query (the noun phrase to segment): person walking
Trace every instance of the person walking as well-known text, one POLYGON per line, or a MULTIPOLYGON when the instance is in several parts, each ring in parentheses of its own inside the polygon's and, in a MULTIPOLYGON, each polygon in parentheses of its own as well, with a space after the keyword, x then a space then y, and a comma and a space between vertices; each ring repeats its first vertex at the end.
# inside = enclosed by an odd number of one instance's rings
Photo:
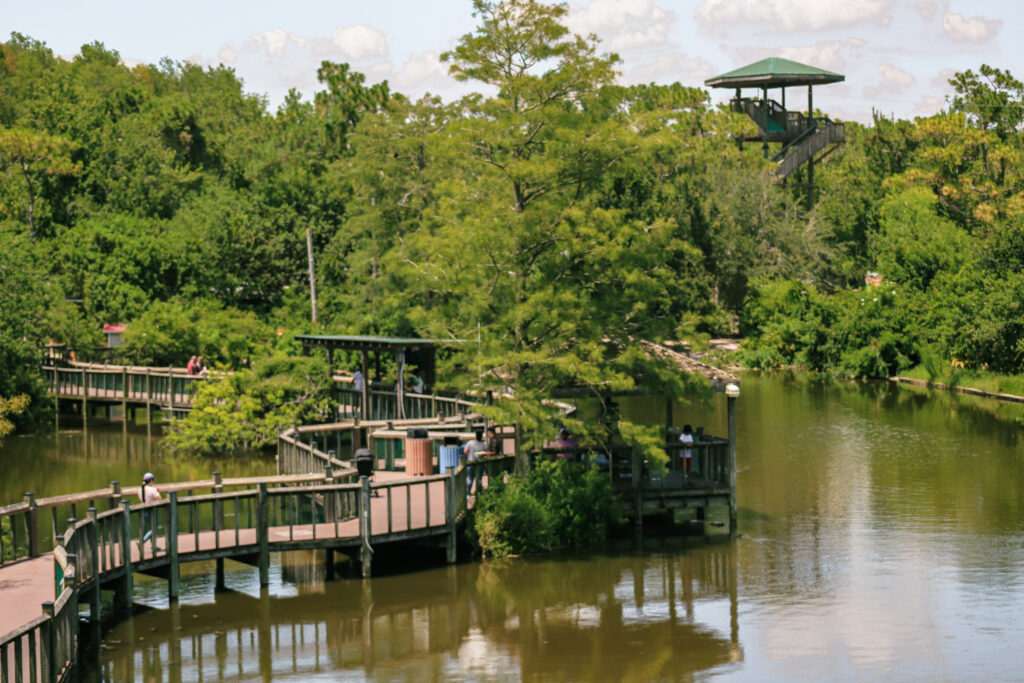
MULTIPOLYGON (((162 497, 154 482, 156 477, 150 472, 146 472, 143 477, 142 483, 139 490, 139 498, 141 504, 151 503, 160 501, 162 497)), ((144 544, 152 537, 155 527, 155 514, 154 509, 143 509, 143 526, 144 534, 142 538, 140 551, 144 548, 144 544)), ((155 552, 163 552, 163 548, 155 548, 155 552)))
POLYGON ((477 429, 473 439, 467 442, 463 447, 463 453, 467 455, 467 497, 470 495, 473 487, 474 479, 476 480, 476 490, 478 494, 482 484, 482 468, 478 465, 473 464, 480 458, 480 453, 486 451, 487 446, 483 441, 483 432, 477 429))

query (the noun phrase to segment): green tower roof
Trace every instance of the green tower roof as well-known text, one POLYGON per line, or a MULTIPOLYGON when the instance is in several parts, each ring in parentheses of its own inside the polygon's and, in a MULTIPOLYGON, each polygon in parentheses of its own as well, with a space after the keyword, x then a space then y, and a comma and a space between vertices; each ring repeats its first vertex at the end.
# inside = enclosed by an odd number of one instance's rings
POLYGON ((845 75, 832 72, 778 57, 770 57, 721 75, 706 80, 705 85, 710 87, 733 88, 749 87, 770 88, 805 85, 825 84, 844 81, 845 75))

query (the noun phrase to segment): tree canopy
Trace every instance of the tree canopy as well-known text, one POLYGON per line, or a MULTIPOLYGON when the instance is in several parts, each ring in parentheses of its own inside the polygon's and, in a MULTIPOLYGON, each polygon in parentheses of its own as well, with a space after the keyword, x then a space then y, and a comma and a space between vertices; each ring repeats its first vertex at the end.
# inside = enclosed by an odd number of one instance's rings
POLYGON ((261 361, 286 370, 289 364, 270 360, 290 333, 411 335, 460 341, 442 355, 442 381, 459 390, 514 390, 519 401, 498 407, 538 442, 554 433, 545 399, 565 391, 597 397, 641 388, 677 396, 703 385, 645 352, 642 344, 744 332, 749 363, 798 365, 880 377, 937 354, 946 360, 1015 373, 1024 370, 1019 314, 1024 258, 1021 85, 1009 72, 987 65, 955 75, 949 109, 925 119, 847 124, 847 143, 818 169, 816 204, 806 207, 801 188, 776 184, 759 150, 734 144, 754 123, 710 102, 707 92, 679 84, 621 85, 617 59, 592 36, 575 35, 565 27, 566 7, 527 0, 473 1, 477 25, 442 56, 452 75, 480 90, 451 103, 429 95, 413 100, 343 64, 324 62, 316 73, 322 89, 307 99, 293 91, 274 113, 227 68, 171 62, 127 67, 114 49, 88 42, 72 61, 55 56, 45 44, 16 33, 0 48, 0 397, 28 396, 29 408, 14 419, 27 426, 45 410, 35 353, 51 340, 85 351, 99 345, 103 323, 127 323, 125 357, 139 362, 180 363, 197 352, 224 368, 256 363, 255 375, 223 391, 257 391, 261 361), (864 290, 866 271, 880 272, 883 287, 864 290), (318 288, 317 321, 310 320, 310 286, 318 288))

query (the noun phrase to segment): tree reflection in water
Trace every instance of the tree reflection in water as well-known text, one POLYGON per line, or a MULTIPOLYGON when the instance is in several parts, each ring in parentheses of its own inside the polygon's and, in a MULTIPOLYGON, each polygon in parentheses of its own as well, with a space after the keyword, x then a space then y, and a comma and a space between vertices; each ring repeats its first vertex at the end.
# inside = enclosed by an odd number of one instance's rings
POLYGON ((466 564, 374 579, 326 581, 322 554, 291 553, 276 570, 279 576, 299 581, 291 597, 260 596, 252 570, 239 565, 228 572, 228 585, 237 588, 209 600, 209 580, 186 581, 181 604, 146 611, 111 629, 86 679, 110 681, 137 680, 170 681, 269 679, 277 677, 334 678, 345 676, 392 680, 686 680, 741 660, 737 624, 736 546, 732 543, 677 539, 658 540, 659 549, 594 556, 466 564))

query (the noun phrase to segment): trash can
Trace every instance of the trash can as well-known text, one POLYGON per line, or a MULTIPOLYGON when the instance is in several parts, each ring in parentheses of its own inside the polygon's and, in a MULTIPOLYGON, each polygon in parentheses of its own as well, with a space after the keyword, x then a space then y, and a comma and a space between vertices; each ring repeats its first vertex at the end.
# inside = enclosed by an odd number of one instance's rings
POLYGON ((459 457, 462 451, 461 446, 455 445, 443 445, 439 447, 440 473, 445 474, 448 469, 454 469, 458 467, 459 457))
POLYGON ((405 474, 415 476, 434 474, 432 446, 432 441, 427 436, 427 430, 422 428, 412 428, 407 431, 407 437, 405 443, 405 474))
POLYGON ((353 460, 359 475, 362 476, 372 477, 374 468, 374 458, 370 450, 365 448, 361 448, 354 453, 353 460))

